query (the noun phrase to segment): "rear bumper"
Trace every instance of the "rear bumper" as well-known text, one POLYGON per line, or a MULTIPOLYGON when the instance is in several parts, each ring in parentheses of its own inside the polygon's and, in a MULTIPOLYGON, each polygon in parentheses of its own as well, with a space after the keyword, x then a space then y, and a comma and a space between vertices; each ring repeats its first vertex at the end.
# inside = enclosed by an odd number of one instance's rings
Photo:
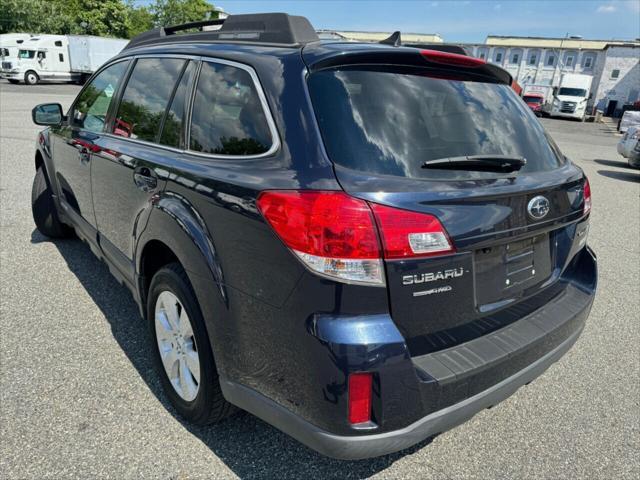
MULTIPOLYGON (((538 310, 495 332, 449 349, 414 358, 405 357, 402 363, 409 362, 415 371, 415 385, 404 384, 405 391, 393 391, 394 401, 404 398, 404 404, 418 395, 422 398, 423 411, 427 414, 405 426, 378 433, 374 430, 369 433, 354 431, 350 434, 336 434, 319 427, 258 392, 230 380, 221 378, 221 388, 227 400, 259 417, 313 449, 329 457, 351 460, 373 457, 399 451, 463 423, 478 412, 507 398, 519 388, 535 379, 570 349, 582 331, 595 295, 597 276, 596 256, 586 247, 577 255, 575 272, 563 293, 538 310)), ((387 328, 381 322, 375 327, 382 332, 387 328)), ((392 334, 391 343, 396 345, 398 339, 392 334)))

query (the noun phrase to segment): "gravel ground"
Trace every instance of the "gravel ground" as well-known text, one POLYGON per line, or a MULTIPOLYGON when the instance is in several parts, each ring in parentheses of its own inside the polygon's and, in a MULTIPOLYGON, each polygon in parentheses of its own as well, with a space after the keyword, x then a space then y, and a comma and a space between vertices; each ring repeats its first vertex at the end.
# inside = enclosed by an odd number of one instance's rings
POLYGON ((361 462, 338 462, 320 456, 249 414, 239 414, 212 428, 193 428, 180 422, 166 403, 151 365, 146 330, 129 293, 112 278, 81 242, 71 240, 51 242, 35 231, 30 212, 30 192, 33 173, 34 140, 38 129, 30 122, 30 108, 39 102, 58 101, 67 107, 79 89, 72 85, 24 87, 0 83, 0 478, 238 478, 385 478, 458 479, 529 478, 640 479, 640 325, 638 321, 640 272, 640 172, 629 169, 614 149, 618 138, 609 126, 547 119, 542 121, 567 155, 584 168, 591 181, 594 203, 589 241, 599 256, 600 288, 586 329, 576 346, 543 376, 494 408, 480 413, 469 422, 436 438, 432 443, 389 456, 361 462))

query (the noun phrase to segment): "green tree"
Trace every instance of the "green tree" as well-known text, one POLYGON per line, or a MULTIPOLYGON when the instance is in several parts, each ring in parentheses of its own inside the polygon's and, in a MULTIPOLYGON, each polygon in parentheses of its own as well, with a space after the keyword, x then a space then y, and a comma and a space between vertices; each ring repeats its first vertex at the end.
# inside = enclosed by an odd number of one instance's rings
POLYGON ((129 0, 127 3, 128 17, 128 37, 131 38, 154 27, 154 16, 148 8, 144 6, 136 6, 133 0, 129 0))
POLYGON ((206 0, 155 0, 155 3, 150 7, 154 17, 155 26, 167 26, 181 24, 191 22, 217 18, 218 14, 213 5, 206 0))

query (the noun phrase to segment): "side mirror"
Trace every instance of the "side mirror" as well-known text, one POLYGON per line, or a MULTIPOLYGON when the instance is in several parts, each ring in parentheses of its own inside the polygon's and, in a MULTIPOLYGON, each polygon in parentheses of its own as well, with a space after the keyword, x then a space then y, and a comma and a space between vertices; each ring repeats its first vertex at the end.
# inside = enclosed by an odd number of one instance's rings
POLYGON ((50 103, 48 104, 42 104, 38 105, 32 109, 32 119, 35 124, 45 126, 55 126, 60 125, 65 118, 63 114, 62 107, 59 103, 50 103))

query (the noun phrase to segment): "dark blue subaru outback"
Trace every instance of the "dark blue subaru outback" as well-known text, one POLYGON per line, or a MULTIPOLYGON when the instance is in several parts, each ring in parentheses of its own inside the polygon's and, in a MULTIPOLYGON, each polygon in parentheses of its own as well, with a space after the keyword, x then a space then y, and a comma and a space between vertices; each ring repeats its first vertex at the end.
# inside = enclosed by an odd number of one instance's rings
POLYGON ((38 134, 32 211, 39 231, 53 238, 76 233, 132 292, 149 324, 155 360, 168 397, 184 419, 199 424, 220 421, 237 407, 251 412, 324 455, 350 460, 395 452, 447 430, 500 401, 542 373, 574 344, 584 327, 596 291, 596 257, 587 246, 591 193, 583 171, 565 157, 512 88, 510 74, 448 45, 402 47, 397 34, 380 44, 321 42, 307 19, 280 14, 258 14, 158 29, 140 35, 89 80, 65 116, 59 104, 40 105, 32 111, 35 123, 51 127, 38 134))

